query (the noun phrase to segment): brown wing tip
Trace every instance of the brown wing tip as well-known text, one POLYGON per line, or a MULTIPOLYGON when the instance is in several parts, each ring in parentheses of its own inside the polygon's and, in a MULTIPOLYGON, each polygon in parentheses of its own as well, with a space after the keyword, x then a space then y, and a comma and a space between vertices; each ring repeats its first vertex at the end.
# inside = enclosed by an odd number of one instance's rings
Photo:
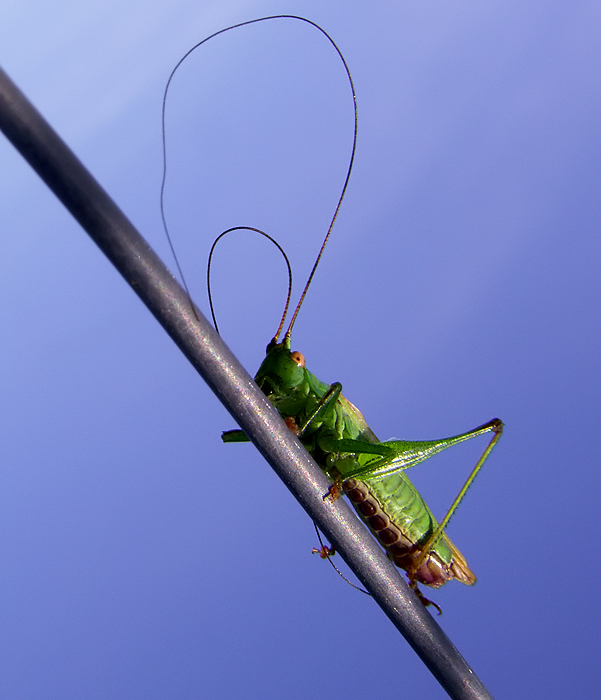
POLYGON ((467 564, 466 560, 463 557, 458 551, 453 552, 454 556, 450 568, 453 578, 466 585, 474 585, 476 582, 476 577, 467 564))

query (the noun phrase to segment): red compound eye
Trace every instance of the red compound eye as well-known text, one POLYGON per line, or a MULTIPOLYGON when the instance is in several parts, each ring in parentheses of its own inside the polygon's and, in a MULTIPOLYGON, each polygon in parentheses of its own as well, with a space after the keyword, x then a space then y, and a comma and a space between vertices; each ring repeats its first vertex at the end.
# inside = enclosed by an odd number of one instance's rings
POLYGON ((290 356, 294 363, 295 362, 299 367, 304 368, 305 366, 305 359, 301 352, 296 351, 292 351, 290 356))

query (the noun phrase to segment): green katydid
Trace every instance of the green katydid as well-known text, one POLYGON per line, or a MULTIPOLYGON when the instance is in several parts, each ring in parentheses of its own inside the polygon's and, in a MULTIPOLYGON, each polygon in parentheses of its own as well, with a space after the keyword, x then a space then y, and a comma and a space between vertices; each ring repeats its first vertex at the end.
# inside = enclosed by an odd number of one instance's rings
MULTIPOLYGON (((290 294, 277 332, 267 347, 266 355, 255 377, 256 382, 318 464, 334 483, 324 498, 336 498, 343 491, 396 565, 406 571, 411 585, 425 605, 433 604, 420 593, 418 583, 437 588, 453 578, 471 586, 476 580, 465 559, 446 534, 444 529, 502 433, 503 425, 498 418, 463 434, 438 440, 413 442, 394 440, 380 442, 368 426, 360 411, 341 394, 341 383, 328 384, 321 381, 306 368, 303 354, 291 350, 291 332, 336 220, 352 171, 357 139, 357 110, 353 81, 344 57, 332 39, 321 27, 303 17, 281 16, 302 21, 314 26, 327 38, 338 54, 346 72, 353 98, 355 125, 352 150, 347 174, 333 217, 283 340, 279 341, 287 313, 290 294), (443 519, 438 523, 421 496, 405 474, 405 470, 452 446, 485 433, 492 433, 492 438, 443 519)), ((248 440, 240 429, 223 432, 223 442, 240 442, 248 440)), ((277 16, 261 18, 223 29, 198 44, 183 57, 216 35, 247 24, 281 18, 277 16)), ((208 277, 215 245, 230 229, 215 239, 209 258, 208 277)), ((267 237, 283 251, 270 235, 251 227, 236 227, 255 231, 267 237)), ((329 556, 333 551, 322 547, 322 556, 329 556)), ((214 321, 214 316, 209 283, 209 299, 214 321)))
MULTIPOLYGON (((470 586, 477 581, 464 558, 443 530, 502 433, 503 422, 497 419, 461 435, 433 441, 378 441, 358 409, 341 394, 342 384, 324 384, 307 369, 301 352, 290 350, 290 335, 288 331, 280 343, 275 337, 267 347, 267 355, 254 379, 320 466, 333 479, 333 486, 325 496, 336 497, 342 489, 394 562, 407 573, 411 585, 425 604, 431 603, 419 593, 418 582, 436 588, 454 578, 470 586), (404 473, 407 469, 452 446, 490 431, 494 435, 444 518, 438 524, 422 497, 404 473)), ((241 430, 226 431, 222 437, 225 442, 239 442, 247 439, 241 430)))

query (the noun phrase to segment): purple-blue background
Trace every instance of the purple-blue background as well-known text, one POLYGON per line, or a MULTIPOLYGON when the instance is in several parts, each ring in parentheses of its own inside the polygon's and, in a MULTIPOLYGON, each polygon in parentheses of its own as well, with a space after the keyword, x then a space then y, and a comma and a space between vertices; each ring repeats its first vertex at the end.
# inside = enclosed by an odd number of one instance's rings
MULTIPOLYGON (((323 381, 340 381, 380 438, 431 439, 461 432, 499 415, 507 432, 451 524, 450 533, 480 579, 474 589, 452 583, 433 596, 445 611, 440 623, 497 698, 592 697, 598 692, 599 614, 599 375, 600 65, 601 6, 594 1, 414 2, 120 0, 43 2, 6 0, 0 10, 0 63, 78 154, 170 266, 157 204, 161 170, 160 105, 169 71, 191 45, 228 24, 279 12, 302 14, 320 23, 337 40, 353 72, 359 101, 360 133, 355 172, 335 233, 292 336, 311 368, 323 381)), ((233 422, 139 301, 9 143, 0 138, 0 463, 0 696, 8 700, 166 698, 446 697, 375 604, 340 581, 310 550, 317 542, 309 519, 249 445, 224 446, 219 437, 233 422)), ((167 212, 182 263, 197 302, 206 310, 204 276, 209 243, 224 228, 247 223, 276 235, 292 258, 298 295, 332 212, 345 171, 351 139, 351 105, 341 67, 327 42, 308 26, 283 20, 228 33, 196 55, 174 82, 169 111, 167 212)), ((222 334, 253 373, 278 322, 285 289, 284 265, 270 246, 251 238, 225 241, 216 261, 214 292, 222 334)), ((443 513, 485 441, 434 459, 411 473, 436 513, 443 513)))

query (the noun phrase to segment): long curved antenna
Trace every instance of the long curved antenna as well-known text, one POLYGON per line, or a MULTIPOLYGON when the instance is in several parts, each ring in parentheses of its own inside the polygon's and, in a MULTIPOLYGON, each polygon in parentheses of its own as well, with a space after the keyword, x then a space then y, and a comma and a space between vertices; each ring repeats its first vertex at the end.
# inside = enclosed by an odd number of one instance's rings
MULTIPOLYGON (((166 141, 166 129, 165 124, 166 104, 169 88, 176 71, 191 53, 211 39, 230 30, 264 21, 279 19, 294 19, 313 26, 325 36, 337 52, 343 64, 351 87, 354 109, 354 132, 352 148, 347 174, 344 183, 333 217, 315 262, 294 312, 286 333, 289 336, 321 258, 339 212, 349 181, 355 156, 357 139, 357 106, 354 86, 348 66, 339 48, 327 32, 314 22, 301 16, 283 14, 263 17, 239 23, 217 31, 196 44, 179 60, 169 76, 164 93, 162 107, 162 134, 163 170, 160 194, 160 208, 162 221, 169 245, 184 287, 190 297, 190 293, 168 229, 164 208, 164 195, 167 172, 166 141)), ((283 318, 273 339, 277 339, 283 327, 284 320, 283 318)), ((240 227, 255 230, 249 227, 240 227)))
POLYGON ((263 236, 272 242, 279 250, 283 256, 287 266, 288 274, 288 291, 284 310, 276 336, 280 333, 283 327, 288 310, 291 297, 292 287, 292 271, 289 259, 287 255, 279 243, 271 236, 263 231, 253 227, 241 226, 237 226, 229 229, 221 233, 214 241, 209 254, 207 266, 207 290, 210 309, 212 319, 215 330, 219 333, 213 304, 210 278, 212 258, 217 244, 225 235, 238 230, 243 230, 255 232, 263 236))
POLYGON ((315 27, 325 35, 336 51, 343 65, 347 75, 352 94, 354 113, 354 127, 352 147, 347 174, 336 207, 335 211, 320 249, 313 267, 308 278, 285 335, 289 337, 299 312, 318 266, 340 210, 349 182, 353 166, 356 150, 357 141, 358 121, 357 103, 354 85, 349 68, 343 55, 337 45, 327 32, 318 25, 308 20, 304 20, 315 27))

